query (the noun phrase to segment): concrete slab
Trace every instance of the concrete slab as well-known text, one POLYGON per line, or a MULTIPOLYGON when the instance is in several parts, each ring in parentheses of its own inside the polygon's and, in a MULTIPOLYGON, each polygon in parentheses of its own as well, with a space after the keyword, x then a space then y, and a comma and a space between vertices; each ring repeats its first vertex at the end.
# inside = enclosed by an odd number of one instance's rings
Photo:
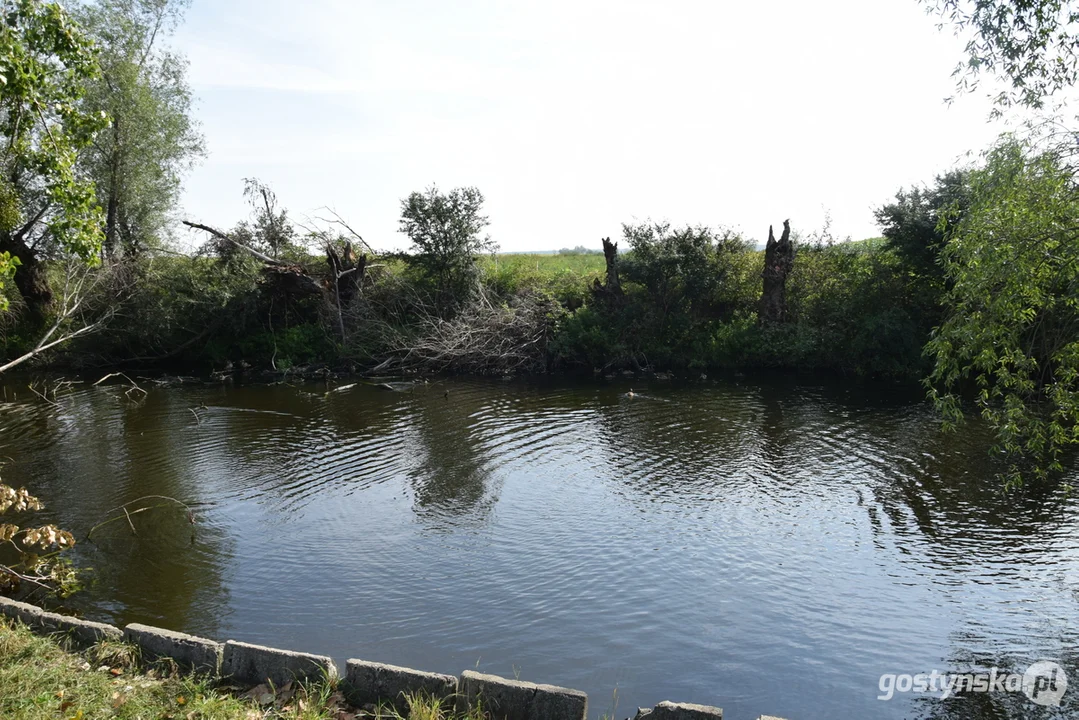
POLYGON ((674 703, 667 700, 656 705, 647 716, 648 720, 722 720, 723 712, 721 708, 703 705, 686 703, 674 703))
POLYGON ((458 685, 457 708, 461 712, 479 702, 492 720, 585 720, 587 716, 587 695, 581 691, 553 686, 516 681, 466 670, 461 676, 458 685))
POLYGON ((144 659, 149 660, 165 657, 170 658, 183 668, 216 676, 220 672, 224 647, 222 643, 194 636, 140 624, 134 623, 126 626, 124 630, 124 639, 140 648, 144 659))
POLYGON ((122 641, 124 633, 118 628, 111 625, 81 619, 50 612, 42 612, 38 620, 38 624, 45 632, 61 634, 78 646, 83 648, 91 646, 105 640, 116 641, 122 641))
POLYGON ((279 687, 292 680, 321 678, 325 675, 337 677, 337 668, 330 657, 277 649, 230 640, 225 643, 220 673, 237 681, 254 685, 268 681, 279 687))
POLYGON ((393 706, 401 715, 408 717, 408 708, 403 695, 418 693, 446 700, 452 705, 457 691, 457 677, 349 658, 346 665, 346 698, 356 707, 383 703, 393 706))
POLYGON ((41 616, 44 611, 40 608, 31 604, 13 600, 0 595, 0 614, 3 614, 11 618, 20 620, 24 624, 30 626, 39 626, 41 616))

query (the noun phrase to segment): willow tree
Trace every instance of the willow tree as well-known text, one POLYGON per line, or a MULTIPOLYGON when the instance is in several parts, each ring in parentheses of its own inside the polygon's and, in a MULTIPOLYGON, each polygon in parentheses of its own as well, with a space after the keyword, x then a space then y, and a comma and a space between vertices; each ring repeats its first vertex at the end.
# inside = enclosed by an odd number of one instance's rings
POLYGON ((944 297, 946 317, 925 348, 936 364, 926 384, 948 427, 957 424, 964 416, 964 399, 972 401, 996 433, 996 449, 1008 459, 1007 480, 1014 485, 1030 474, 1040 478, 1061 469, 1064 452, 1079 444, 1079 189, 1073 172, 1056 151, 1039 150, 1014 139, 1006 139, 988 154, 985 167, 970 174, 970 205, 950 231, 940 258, 950 286, 944 297))
POLYGON ((958 64, 954 72, 960 92, 968 92, 977 88, 984 77, 994 77, 1006 83, 993 97, 999 111, 1015 106, 1042 108, 1048 99, 1074 85, 1079 78, 1079 6, 1067 0, 921 0, 933 13, 937 14, 958 33, 966 36, 966 60, 958 64))
MULTIPOLYGON (((86 83, 97 71, 91 46, 59 5, 30 0, 1 0, 0 5, 0 140, 4 149, 0 155, 0 284, 14 273, 16 285, 23 294, 42 303, 49 295, 36 247, 48 241, 72 255, 91 261, 99 246, 100 215, 94 202, 93 184, 76 174, 76 154, 102 125, 102 117, 85 113, 77 107, 86 83)), ((71 534, 50 524, 37 527, 20 526, 0 519, 0 541, 19 551, 15 561, 0 563, 0 591, 25 582, 66 593, 74 589, 74 577, 69 565, 59 560, 58 553, 75 543, 71 534)), ((41 509, 41 503, 22 488, 17 490, 0 482, 0 514, 41 509)), ((0 293, 0 305, 6 306, 5 297, 0 293)))
POLYGON ((123 251, 132 255, 154 243, 160 236, 181 189, 182 176, 203 152, 203 140, 191 115, 192 94, 186 78, 187 60, 164 45, 180 23, 190 0, 99 0, 79 7, 77 17, 98 46, 101 75, 90 84, 82 105, 90 112, 105 112, 110 118, 110 128, 98 135, 81 160, 84 168, 96 183, 99 201, 105 211, 104 244, 108 256, 123 251))

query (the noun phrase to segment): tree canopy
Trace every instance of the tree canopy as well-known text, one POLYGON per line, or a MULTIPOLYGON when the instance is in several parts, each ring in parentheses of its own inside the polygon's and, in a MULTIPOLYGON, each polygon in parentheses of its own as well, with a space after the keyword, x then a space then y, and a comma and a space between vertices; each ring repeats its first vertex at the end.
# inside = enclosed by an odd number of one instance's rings
POLYGON ((82 157, 82 167, 95 182, 100 205, 105 211, 105 248, 110 255, 122 248, 132 254, 154 243, 164 231, 168 214, 178 197, 182 175, 203 152, 203 140, 191 115, 192 94, 186 79, 187 62, 183 56, 164 47, 164 42, 180 23, 190 0, 100 0, 77 7, 77 17, 99 49, 100 75, 90 83, 82 104, 90 112, 105 112, 111 119, 109 128, 98 135, 82 157))
POLYGON ((0 159, 0 282, 20 266, 14 279, 25 297, 44 305, 51 297, 30 247, 58 249, 91 261, 101 245, 101 211, 96 203, 93 181, 77 171, 78 152, 89 144, 108 119, 103 112, 89 110, 81 104, 88 85, 99 75, 93 44, 59 5, 35 0, 4 0, 0 5, 0 134, 6 146, 0 159))
POLYGON ((939 254, 944 245, 945 236, 941 221, 945 215, 950 213, 954 220, 969 204, 967 193, 967 173, 962 170, 953 170, 937 177, 933 186, 902 189, 896 194, 895 201, 875 210, 875 216, 889 247, 894 250, 904 263, 918 276, 936 283, 942 278, 943 271, 938 262, 939 254))
POLYGON ((414 192, 402 201, 401 208, 400 231, 411 239, 416 262, 434 283, 438 302, 441 307, 451 306, 468 293, 476 274, 475 258, 477 254, 496 250, 497 246, 489 237, 480 234, 489 223, 487 215, 481 214, 484 198, 480 190, 474 187, 456 188, 444 194, 433 184, 423 192, 414 192))
POLYGON ((926 385, 948 425, 963 418, 962 399, 970 396, 997 434, 997 449, 1009 458, 1009 481, 1016 482, 1029 473, 1039 476, 1061 469, 1061 455, 1068 447, 1079 444, 1079 191, 1072 172, 1055 152, 1038 152, 1014 137, 1002 141, 989 153, 985 167, 971 173, 971 206, 951 229, 941 258, 950 287, 943 298, 948 315, 925 348, 936 363, 926 385))
POLYGON ((976 89, 984 74, 996 75, 1009 85, 995 95, 995 102, 1000 109, 1018 105, 1041 109, 1049 97, 1074 85, 1079 77, 1079 9, 1066 0, 922 0, 930 9, 958 31, 969 35, 965 50, 968 58, 954 72, 962 92, 976 89))

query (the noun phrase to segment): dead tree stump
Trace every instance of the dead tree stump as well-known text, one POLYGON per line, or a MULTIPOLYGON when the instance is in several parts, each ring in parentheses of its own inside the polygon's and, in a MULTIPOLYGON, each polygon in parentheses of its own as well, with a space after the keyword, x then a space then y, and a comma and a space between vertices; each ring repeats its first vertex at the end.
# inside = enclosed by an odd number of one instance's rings
POLYGON ((762 273, 763 284, 758 313, 758 324, 773 324, 786 322, 788 318, 785 290, 785 282, 793 267, 794 255, 794 247, 790 240, 790 231, 789 220, 785 220, 783 232, 779 241, 775 239, 772 226, 769 227, 769 236, 765 251, 765 266, 762 273))
POLYGON ((606 265, 606 277, 605 282, 601 284, 598 278, 594 279, 592 289, 594 296, 608 300, 622 297, 623 293, 620 283, 617 266, 617 243, 613 242, 608 238, 604 238, 602 242, 606 265))
POLYGON ((340 249, 328 243, 325 248, 327 259, 332 275, 332 280, 339 308, 343 309, 349 306, 359 291, 363 281, 367 262, 367 255, 362 253, 357 256, 350 241, 346 241, 340 249))
POLYGON ((603 239, 602 243, 606 264, 606 287, 608 291, 617 294, 622 294, 617 266, 617 243, 612 243, 609 237, 603 239))

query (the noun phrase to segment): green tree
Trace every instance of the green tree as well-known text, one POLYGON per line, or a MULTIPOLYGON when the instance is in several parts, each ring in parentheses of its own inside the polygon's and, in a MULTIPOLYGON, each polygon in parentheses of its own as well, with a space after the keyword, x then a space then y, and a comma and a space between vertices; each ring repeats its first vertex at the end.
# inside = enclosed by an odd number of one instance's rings
POLYGON ((909 265, 885 242, 878 240, 832 243, 812 240, 798 243, 797 260, 787 283, 787 300, 792 322, 786 327, 765 328, 761 336, 765 353, 757 357, 765 364, 781 363, 801 367, 833 368, 856 374, 921 379, 929 369, 921 350, 939 319, 939 293, 926 292, 926 283, 912 274, 909 265))
POLYGON ((730 232, 717 232, 703 226, 672 229, 669 223, 623 224, 623 235, 631 251, 622 262, 624 280, 643 286, 664 318, 673 312, 685 312, 697 317, 708 317, 718 314, 718 291, 724 286, 729 268, 727 259, 732 253, 745 252, 749 246, 740 236, 730 232))
POLYGON ((475 260, 477 254, 497 251, 497 246, 489 237, 480 234, 489 223, 487 216, 480 214, 484 197, 476 187, 455 188, 446 194, 433 185, 422 192, 414 192, 402 201, 400 231, 411 239, 414 261, 434 286, 436 303, 441 315, 450 311, 472 292, 478 278, 478 270, 475 260))
POLYGON ((270 255, 276 261, 283 252, 293 248, 296 240, 296 232, 288 216, 287 210, 279 206, 276 195, 268 185, 255 178, 245 178, 244 183, 244 195, 253 209, 252 222, 242 222, 234 232, 251 246, 270 255))
POLYGON ((133 255, 159 239, 178 196, 183 174, 204 151, 202 138, 191 116, 192 94, 186 80, 187 59, 162 45, 181 21, 190 0, 100 0, 77 8, 77 18, 99 47, 100 76, 90 83, 82 104, 89 113, 107 113, 111 119, 110 128, 98 135, 82 157, 83 168, 96 182, 100 204, 106 210, 104 248, 111 257, 121 249, 133 255))
POLYGON ((1061 469, 1062 453, 1079 443, 1079 191, 1072 172, 1057 152, 1039 151, 1015 139, 1004 140, 990 151, 984 168, 970 173, 970 206, 950 231, 941 257, 950 287, 943 298, 948 315, 925 348, 935 364, 926 384, 948 427, 964 418, 964 398, 971 399, 996 432, 996 448, 1009 459, 1008 480, 1014 484, 1030 473, 1039 478, 1061 469))
POLYGON ((933 286, 939 286, 943 278, 943 270, 938 261, 939 254, 944 245, 945 237, 941 221, 946 213, 951 214, 953 222, 969 205, 967 186, 967 171, 954 170, 937 177, 933 188, 916 187, 899 190, 894 201, 875 211, 875 217, 889 246, 915 276, 929 281, 933 286))
POLYGON ((999 109, 1020 105, 1040 109, 1048 97, 1074 85, 1079 76, 1079 9, 1066 0, 921 0, 933 12, 939 15, 959 32, 969 34, 965 50, 968 58, 954 72, 961 91, 975 90, 984 74, 996 76, 1009 85, 994 97, 999 109))
POLYGON ((77 153, 89 144, 107 119, 99 112, 90 112, 80 104, 88 85, 99 73, 91 43, 60 5, 32 0, 1 0, 0 5, 0 140, 5 148, 0 156, 0 281, 14 273, 14 281, 33 318, 40 320, 52 298, 42 259, 61 253, 92 261, 100 247, 101 214, 96 202, 93 181, 77 172, 77 153))

